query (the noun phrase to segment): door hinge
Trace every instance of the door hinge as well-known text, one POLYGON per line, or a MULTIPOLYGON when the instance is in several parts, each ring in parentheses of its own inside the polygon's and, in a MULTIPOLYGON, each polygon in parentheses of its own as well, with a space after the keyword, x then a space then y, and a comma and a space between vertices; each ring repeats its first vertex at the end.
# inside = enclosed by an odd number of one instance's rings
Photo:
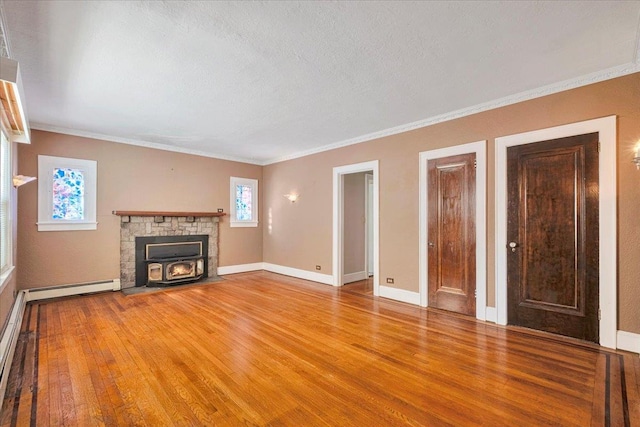
POLYGON ((477 161, 478 160, 474 159, 474 168, 477 168, 477 161))
POLYGON ((477 299, 477 287, 474 291, 474 298, 477 299))
POLYGON ((602 143, 598 142, 598 147, 597 145, 598 153, 602 152, 601 151, 601 144, 602 143))
POLYGON ((601 318, 601 310, 599 307, 598 312, 598 319, 600 322, 601 318))

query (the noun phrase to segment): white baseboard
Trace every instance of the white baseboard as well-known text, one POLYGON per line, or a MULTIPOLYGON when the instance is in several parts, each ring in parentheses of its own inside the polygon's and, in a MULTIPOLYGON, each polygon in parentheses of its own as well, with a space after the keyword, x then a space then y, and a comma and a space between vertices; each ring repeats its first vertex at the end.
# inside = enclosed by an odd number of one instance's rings
POLYGON ((416 305, 420 305, 420 296, 419 292, 408 291, 406 290, 388 287, 381 285, 379 287, 379 296, 399 301, 416 305))
POLYGON ((217 270, 217 274, 220 275, 234 274, 239 273, 255 271, 264 270, 264 263, 259 262, 257 263, 253 263, 236 265, 224 266, 219 266, 217 270))
POLYGON ((120 278, 107 281, 101 282, 74 284, 41 288, 33 288, 26 291, 26 301, 33 301, 68 296, 107 291, 117 291, 121 289, 120 278))
POLYGON ((8 319, 0 341, 0 396, 5 396, 9 375, 18 338, 19 338, 21 326, 26 304, 26 291, 19 291, 14 302, 8 319))
POLYGON ((345 274, 343 276, 343 284, 351 283, 354 282, 367 279, 368 277, 367 272, 363 271, 358 272, 345 274))
POLYGON ((486 307, 485 313, 485 319, 486 321, 496 323, 497 321, 497 315, 496 308, 494 307, 486 307))
POLYGON ((325 274, 289 267, 268 263, 263 263, 263 269, 267 271, 303 279, 321 283, 331 285, 333 285, 333 278, 331 275, 325 274))
POLYGON ((632 352, 640 354, 640 334, 617 330, 617 348, 623 350, 632 352))

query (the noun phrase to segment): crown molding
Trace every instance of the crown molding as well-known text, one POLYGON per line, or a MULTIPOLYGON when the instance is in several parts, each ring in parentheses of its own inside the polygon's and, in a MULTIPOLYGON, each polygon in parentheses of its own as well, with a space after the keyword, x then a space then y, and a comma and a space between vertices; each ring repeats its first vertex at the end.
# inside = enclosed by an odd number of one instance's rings
POLYGON ((533 99, 611 79, 635 73, 640 71, 640 62, 635 62, 607 69, 549 85, 472 106, 413 122, 356 137, 316 148, 265 161, 262 165, 267 165, 294 159, 352 145, 406 132, 490 110, 533 99))
MULTIPOLYGON (((635 73, 640 71, 640 61, 634 62, 589 74, 494 100, 417 121, 381 130, 338 142, 276 158, 261 161, 256 159, 243 158, 178 147, 135 139, 131 139, 32 122, 29 126, 33 129, 89 138, 179 153, 263 166, 290 160, 365 142, 410 131, 486 111, 541 97, 635 73)), ((640 57, 640 41, 637 56, 640 57)))
POLYGON ((241 158, 213 153, 209 152, 178 147, 157 143, 102 134, 60 127, 35 122, 30 122, 30 128, 32 129, 88 138, 149 148, 180 153, 243 163, 261 165, 265 163, 252 159, 241 158))

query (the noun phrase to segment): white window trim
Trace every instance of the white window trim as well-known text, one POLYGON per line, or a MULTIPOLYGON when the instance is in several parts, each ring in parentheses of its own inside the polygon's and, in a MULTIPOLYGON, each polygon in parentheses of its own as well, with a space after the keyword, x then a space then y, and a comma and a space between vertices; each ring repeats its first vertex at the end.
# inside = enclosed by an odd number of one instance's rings
POLYGON ((38 231, 58 231, 91 230, 97 230, 96 213, 97 183, 97 161, 38 155, 38 231), (85 193, 84 220, 53 220, 53 199, 52 195, 53 177, 53 168, 69 168, 82 170, 85 175, 85 193))
POLYGON ((14 237, 13 230, 13 200, 14 194, 11 190, 11 178, 13 175, 13 144, 10 139, 8 134, 1 128, 0 132, 8 144, 9 163, 8 179, 10 180, 9 185, 9 208, 7 212, 7 233, 8 237, 7 246, 7 268, 3 271, 0 272, 0 293, 4 290, 9 278, 12 274, 15 267, 14 265, 13 252, 14 237))
POLYGON ((234 177, 230 177, 230 227, 258 227, 258 180, 254 179, 234 177), (236 185, 247 185, 252 187, 252 220, 240 220, 236 219, 236 185))

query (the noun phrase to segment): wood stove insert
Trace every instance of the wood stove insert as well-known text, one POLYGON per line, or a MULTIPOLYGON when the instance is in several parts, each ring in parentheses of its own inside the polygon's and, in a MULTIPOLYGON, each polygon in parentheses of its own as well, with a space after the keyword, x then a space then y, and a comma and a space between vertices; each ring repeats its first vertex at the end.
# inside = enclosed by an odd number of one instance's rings
POLYGON ((208 235, 190 235, 186 236, 159 236, 135 237, 135 260, 136 264, 135 273, 136 277, 135 286, 168 286, 197 281, 208 276, 208 235))

